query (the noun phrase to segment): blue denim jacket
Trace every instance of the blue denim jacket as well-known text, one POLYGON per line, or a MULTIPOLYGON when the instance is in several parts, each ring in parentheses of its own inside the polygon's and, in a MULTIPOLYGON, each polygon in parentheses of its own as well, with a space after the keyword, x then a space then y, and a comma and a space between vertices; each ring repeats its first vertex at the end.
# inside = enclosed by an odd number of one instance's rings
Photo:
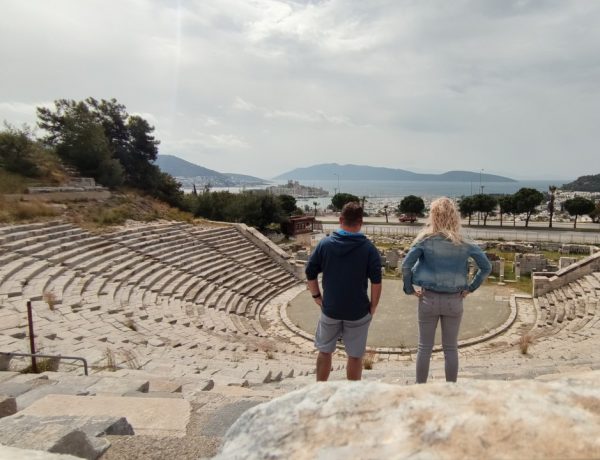
POLYGON ((414 294, 413 284, 433 291, 447 293, 454 293, 466 290, 474 292, 491 272, 491 264, 483 251, 475 244, 466 242, 457 245, 442 236, 433 235, 418 242, 409 251, 402 264, 404 290, 406 294, 414 294), (468 280, 468 258, 473 258, 478 267, 478 271, 472 280, 468 280))

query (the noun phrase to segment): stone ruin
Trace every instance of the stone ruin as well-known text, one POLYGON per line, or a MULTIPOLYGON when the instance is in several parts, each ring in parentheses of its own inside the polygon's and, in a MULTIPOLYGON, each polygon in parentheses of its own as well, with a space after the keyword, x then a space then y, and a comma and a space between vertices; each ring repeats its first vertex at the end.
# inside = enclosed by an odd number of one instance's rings
POLYGON ((317 458, 412 459, 471 459, 494 458, 520 459, 535 458, 586 459, 598 458, 600 450, 600 422, 597 411, 600 400, 600 390, 596 384, 600 371, 594 371, 548 382, 532 381, 486 381, 468 380, 458 384, 437 383, 424 385, 400 386, 377 382, 337 382, 326 385, 316 384, 252 409, 242 416, 228 431, 222 451, 215 460, 238 459, 313 459, 317 458))
POLYGON ((550 266, 546 257, 542 254, 521 254, 517 253, 514 260, 515 264, 519 264, 520 270, 520 275, 529 275, 533 272, 537 272, 548 271, 550 266))
POLYGON ((574 254, 589 255, 593 254, 599 250, 597 247, 588 245, 574 244, 563 244, 559 251, 560 254, 574 254))
POLYGON ((561 257, 560 256, 558 269, 560 270, 569 266, 577 262, 578 260, 577 258, 573 257, 563 257, 565 256, 561 257))
MULTIPOLYGON (((355 416, 356 424, 331 423, 348 428, 346 445, 337 445, 326 429, 289 450, 304 432, 294 417, 299 405, 284 406, 280 400, 249 413, 228 434, 221 458, 235 458, 233 447, 243 445, 241 458, 252 458, 269 449, 272 458, 310 457, 316 452, 348 456, 371 453, 376 457, 400 457, 399 447, 412 443, 413 450, 432 456, 464 454, 464 442, 451 443, 472 419, 461 417, 471 409, 478 414, 478 446, 468 445, 471 458, 482 458, 494 452, 525 454, 525 448, 568 459, 565 442, 552 444, 543 437, 547 431, 526 407, 556 408, 561 417, 545 417, 576 442, 571 455, 585 458, 592 441, 600 439, 595 422, 587 423, 588 409, 600 404, 595 387, 568 376, 568 386, 560 377, 581 369, 600 369, 600 264, 580 260, 562 276, 549 277, 546 291, 539 296, 511 295, 511 315, 505 329, 462 347, 459 384, 451 387, 434 383, 444 379, 443 355, 435 352, 430 369, 431 385, 414 387, 414 355, 373 350, 374 368, 364 373, 367 398, 362 406, 357 384, 310 385, 314 380, 314 350, 311 337, 297 334, 286 321, 285 304, 306 289, 287 255, 275 246, 235 226, 200 227, 169 222, 128 226, 106 234, 94 234, 64 222, 52 222, 0 228, 0 351, 25 352, 29 349, 24 301, 32 298, 37 338, 44 352, 87 357, 92 371, 87 377, 79 364, 62 359, 57 373, 19 374, 26 362, 0 354, 0 445, 0 457, 17 446, 66 453, 85 452, 88 459, 120 446, 139 446, 131 440, 146 434, 161 455, 177 458, 210 457, 217 451, 178 457, 177 446, 207 438, 224 439, 226 430, 245 410, 283 394, 312 404, 304 415, 315 414, 316 424, 355 416), (378 419, 360 419, 381 401, 373 396, 375 388, 395 398, 380 415, 399 423, 381 425, 378 419), (282 408, 257 427, 264 437, 247 437, 257 426, 245 421, 274 407, 282 408), (453 428, 449 432, 434 415, 445 407, 453 413, 444 418, 453 428), (383 430, 365 439, 363 424, 375 423, 383 430), (401 401, 411 401, 429 410, 413 412, 401 401), (17 441, 41 426, 52 427, 27 437, 27 444, 17 441), (294 427, 294 435, 281 441, 277 434, 294 427), (255 450, 239 443, 242 438, 259 443, 255 450), (80 450, 66 450, 67 441, 78 441, 80 450), (450 399, 463 409, 457 411, 441 403, 450 399), (529 350, 521 351, 524 334, 530 336, 529 350), (110 448, 109 431, 119 438, 119 443, 110 448), (480 411, 489 406, 504 408, 499 412, 480 411), (519 434, 527 435, 527 442, 515 442, 519 434), (524 395, 524 407, 512 397, 524 395), (430 427, 429 431, 411 431, 413 427, 430 427), (543 384, 532 380, 547 379, 557 383, 543 384), (388 440, 406 439, 390 447, 388 440), (508 383, 502 381, 519 379, 529 381, 508 383), (344 410, 346 400, 353 410, 344 410), (514 422, 505 425, 506 416, 514 422)), ((335 354, 332 380, 344 379, 344 355, 335 354)), ((386 251, 386 261, 401 258, 386 251)))

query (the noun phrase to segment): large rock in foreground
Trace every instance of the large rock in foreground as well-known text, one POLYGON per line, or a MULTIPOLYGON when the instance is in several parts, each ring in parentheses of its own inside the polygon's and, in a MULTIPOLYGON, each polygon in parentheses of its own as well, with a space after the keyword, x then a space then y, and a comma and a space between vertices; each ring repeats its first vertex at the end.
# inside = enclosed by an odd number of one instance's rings
POLYGON ((596 371, 551 382, 529 381, 463 381, 457 384, 442 383, 406 386, 361 382, 339 382, 312 385, 251 409, 242 415, 227 433, 222 451, 217 459, 345 459, 415 459, 548 458, 575 459, 600 458, 600 372, 596 371))

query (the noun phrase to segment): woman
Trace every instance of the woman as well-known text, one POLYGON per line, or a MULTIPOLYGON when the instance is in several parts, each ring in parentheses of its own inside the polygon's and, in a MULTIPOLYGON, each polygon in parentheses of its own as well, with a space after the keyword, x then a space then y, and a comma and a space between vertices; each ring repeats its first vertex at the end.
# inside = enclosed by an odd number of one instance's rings
POLYGON ((434 201, 431 205, 429 221, 424 229, 420 232, 402 264, 405 294, 419 297, 418 308, 419 338, 417 358, 416 377, 417 383, 426 383, 437 324, 439 319, 441 323, 442 343, 445 359, 445 374, 447 382, 456 382, 458 370, 458 352, 457 348, 458 334, 463 312, 463 300, 469 293, 474 292, 491 272, 491 265, 484 252, 476 245, 465 241, 460 232, 461 228, 460 216, 453 202, 445 196, 434 201), (472 280, 468 280, 468 258, 473 259, 478 267, 478 271, 472 280), (412 285, 416 285, 421 288, 417 290, 412 285))

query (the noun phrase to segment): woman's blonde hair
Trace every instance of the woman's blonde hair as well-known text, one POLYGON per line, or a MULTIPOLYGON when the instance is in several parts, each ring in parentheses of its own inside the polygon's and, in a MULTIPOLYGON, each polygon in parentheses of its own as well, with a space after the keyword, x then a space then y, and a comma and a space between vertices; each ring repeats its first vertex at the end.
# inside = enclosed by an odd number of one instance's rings
POLYGON ((442 197, 435 200, 431 203, 429 218, 425 228, 416 236, 415 243, 430 236, 439 235, 444 237, 455 244, 460 244, 465 241, 461 233, 461 219, 460 214, 453 201, 446 197, 442 197))

